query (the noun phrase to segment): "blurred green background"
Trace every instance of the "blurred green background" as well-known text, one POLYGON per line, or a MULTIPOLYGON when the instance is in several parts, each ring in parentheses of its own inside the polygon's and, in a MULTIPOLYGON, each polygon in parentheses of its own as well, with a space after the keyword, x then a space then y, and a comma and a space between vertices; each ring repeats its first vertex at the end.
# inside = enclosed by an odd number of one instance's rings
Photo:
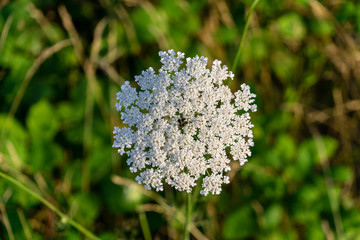
MULTIPOLYGON (((183 212, 185 195, 167 187, 164 193, 147 192, 134 182, 135 175, 130 173, 125 158, 121 158, 112 147, 112 131, 114 126, 121 126, 119 113, 115 111, 116 93, 125 80, 132 80, 148 67, 160 68, 158 52, 172 48, 192 57, 197 54, 208 57, 210 62, 217 58, 231 68, 252 1, 206 0, 195 1, 101 0, 96 1, 82 0, 1 0, 0 6, 0 170, 16 178, 38 193, 65 213, 103 239, 142 239, 147 220, 153 239, 177 239, 181 238, 182 226, 177 215, 183 212)), ((246 82, 257 95, 258 112, 252 115, 255 145, 250 161, 241 168, 238 162, 232 163, 231 184, 224 186, 221 195, 200 198, 194 212, 193 239, 360 239, 360 1, 277 0, 269 1, 261 0, 251 18, 240 61, 231 85, 233 91, 238 90, 241 83, 246 82)), ((0 239, 85 239, 82 235, 37 200, 0 178, 0 239)))

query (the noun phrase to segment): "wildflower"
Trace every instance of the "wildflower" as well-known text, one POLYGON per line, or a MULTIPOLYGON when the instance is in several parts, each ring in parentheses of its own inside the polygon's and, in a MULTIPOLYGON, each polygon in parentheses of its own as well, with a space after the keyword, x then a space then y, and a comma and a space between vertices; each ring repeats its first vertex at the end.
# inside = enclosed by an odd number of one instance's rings
POLYGON ((112 147, 117 148, 119 155, 128 154, 127 163, 130 167, 130 172, 141 172, 135 179, 147 189, 153 188, 157 191, 162 191, 164 182, 181 191, 191 192, 198 179, 202 177, 202 187, 201 194, 205 195, 209 193, 220 194, 222 184, 229 184, 229 177, 224 174, 230 170, 229 162, 236 159, 242 166, 251 154, 250 148, 253 144, 252 126, 248 111, 256 111, 254 100, 255 94, 251 93, 248 85, 242 84, 240 90, 233 94, 228 86, 224 85, 224 80, 233 79, 234 75, 225 65, 221 65, 221 61, 214 60, 211 71, 206 67, 208 58, 202 57, 186 58, 186 68, 181 68, 185 54, 170 50, 166 52, 160 52, 162 66, 157 74, 151 66, 134 79, 140 87, 138 91, 127 82, 121 87, 121 91, 117 93, 116 109, 121 112, 121 118, 128 127, 120 128, 114 127, 115 140, 112 147))

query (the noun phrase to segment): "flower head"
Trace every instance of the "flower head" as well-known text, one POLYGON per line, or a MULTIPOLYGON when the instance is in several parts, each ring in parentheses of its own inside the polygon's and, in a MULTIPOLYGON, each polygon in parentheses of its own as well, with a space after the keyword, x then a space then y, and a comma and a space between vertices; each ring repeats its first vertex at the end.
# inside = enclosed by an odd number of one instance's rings
POLYGON ((229 177, 223 174, 231 170, 229 164, 231 160, 238 160, 242 166, 251 154, 250 148, 253 144, 252 126, 248 110, 256 111, 254 100, 255 94, 251 93, 248 85, 242 84, 241 89, 234 94, 224 83, 228 78, 233 79, 234 75, 225 65, 221 65, 221 61, 214 60, 211 71, 206 67, 208 58, 202 57, 186 58, 186 68, 181 68, 185 53, 170 51, 159 53, 163 65, 157 74, 153 68, 149 68, 134 79, 141 89, 137 91, 126 81, 117 95, 116 109, 121 112, 121 118, 128 126, 121 129, 117 127, 114 128, 115 139, 113 147, 118 149, 119 155, 128 154, 127 163, 130 167, 130 172, 140 172, 136 179, 140 184, 144 184, 146 189, 155 189, 162 192, 164 182, 172 186, 177 190, 191 192, 198 179, 202 177, 202 187, 201 194, 220 194, 222 183, 229 183, 229 177))

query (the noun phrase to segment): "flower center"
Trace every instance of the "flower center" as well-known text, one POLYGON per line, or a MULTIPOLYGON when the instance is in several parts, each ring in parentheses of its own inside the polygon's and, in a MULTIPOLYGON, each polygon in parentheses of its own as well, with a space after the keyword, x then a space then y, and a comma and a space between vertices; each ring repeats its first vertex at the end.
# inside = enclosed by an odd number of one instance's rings
POLYGON ((179 127, 183 127, 188 123, 186 119, 187 118, 180 118, 182 119, 178 119, 179 127))

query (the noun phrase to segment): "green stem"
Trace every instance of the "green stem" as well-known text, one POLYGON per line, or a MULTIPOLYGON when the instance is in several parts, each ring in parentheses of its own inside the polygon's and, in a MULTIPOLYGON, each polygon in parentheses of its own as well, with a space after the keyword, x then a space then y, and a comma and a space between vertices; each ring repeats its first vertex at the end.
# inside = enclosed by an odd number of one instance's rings
POLYGON ((233 73, 235 73, 236 67, 237 67, 240 60, 240 57, 243 44, 248 28, 249 23, 250 19, 251 16, 256 6, 259 1, 260 0, 255 0, 252 4, 249 11, 246 21, 242 36, 241 37, 240 43, 236 54, 235 59, 233 63, 232 70, 233 73))
POLYGON ((141 226, 144 237, 145 240, 150 240, 152 239, 150 230, 147 219, 146 214, 142 211, 139 212, 140 226, 141 226))
POLYGON ((184 235, 184 239, 186 240, 190 240, 190 225, 191 221, 192 207, 191 197, 191 193, 187 193, 186 213, 185 230, 184 235))
POLYGON ((79 224, 70 218, 59 210, 53 205, 52 204, 37 193, 27 187, 20 182, 8 175, 0 171, 0 177, 1 177, 8 181, 12 183, 32 196, 38 200, 50 209, 60 217, 62 222, 67 223, 68 223, 81 232, 90 239, 95 240, 100 240, 99 238, 79 224))

